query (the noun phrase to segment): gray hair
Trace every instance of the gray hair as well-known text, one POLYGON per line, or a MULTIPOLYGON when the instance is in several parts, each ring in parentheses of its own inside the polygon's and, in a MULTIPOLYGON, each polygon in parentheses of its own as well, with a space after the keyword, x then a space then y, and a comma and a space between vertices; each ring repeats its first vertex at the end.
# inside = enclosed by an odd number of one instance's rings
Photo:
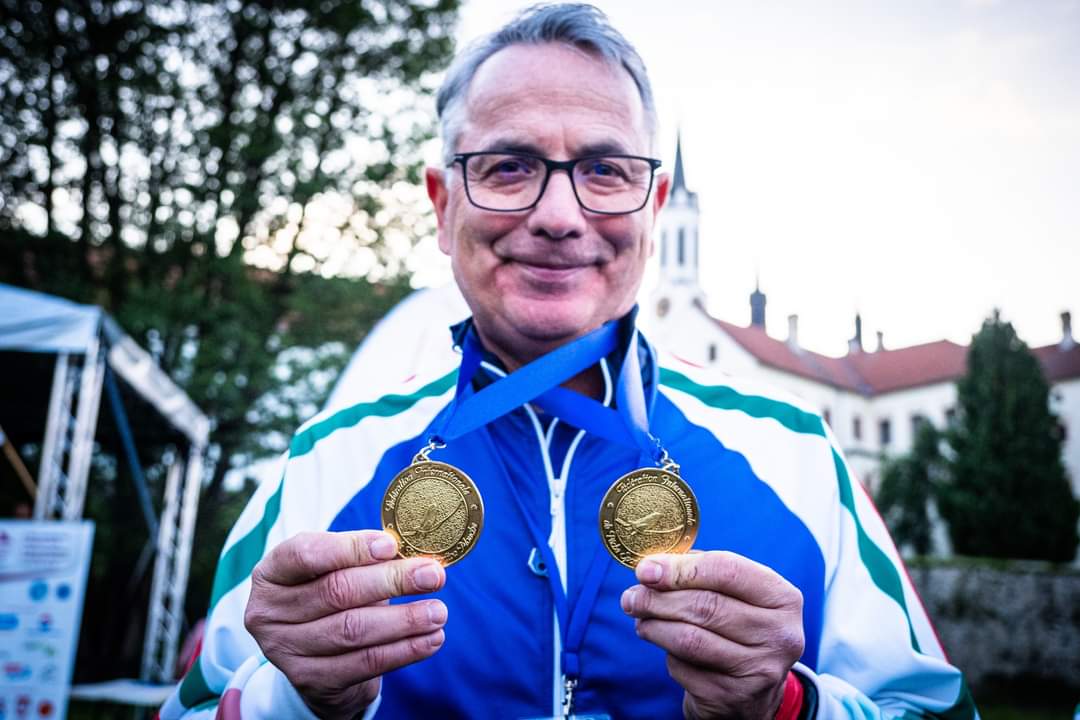
POLYGON ((464 97, 472 80, 480 66, 498 51, 517 44, 564 43, 597 55, 613 65, 624 67, 637 87, 643 106, 647 131, 650 143, 654 142, 657 124, 655 104, 645 65, 634 47, 610 24, 606 15, 596 7, 586 4, 542 4, 529 7, 497 32, 479 39, 455 58, 437 95, 436 104, 443 141, 443 157, 448 166, 452 162, 463 119, 464 97))

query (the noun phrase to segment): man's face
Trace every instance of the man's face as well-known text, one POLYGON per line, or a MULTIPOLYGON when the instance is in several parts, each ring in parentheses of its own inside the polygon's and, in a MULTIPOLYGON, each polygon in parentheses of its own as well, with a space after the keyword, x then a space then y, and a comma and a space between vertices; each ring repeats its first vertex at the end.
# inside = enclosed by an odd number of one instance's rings
MULTIPOLYGON (((576 200, 567 173, 554 171, 539 203, 531 210, 509 213, 485 211, 471 205, 464 191, 461 167, 458 163, 447 178, 443 169, 428 168, 427 189, 437 211, 439 247, 451 257, 453 271, 486 345, 515 366, 592 330, 631 309, 652 246, 651 233, 656 215, 667 196, 668 176, 658 176, 647 205, 639 212, 618 216, 597 215, 583 210, 576 200)), ((584 52, 562 44, 514 45, 495 54, 477 70, 465 99, 465 115, 455 151, 462 152, 517 150, 562 160, 603 152, 649 156, 650 147, 640 95, 628 73, 584 52)))

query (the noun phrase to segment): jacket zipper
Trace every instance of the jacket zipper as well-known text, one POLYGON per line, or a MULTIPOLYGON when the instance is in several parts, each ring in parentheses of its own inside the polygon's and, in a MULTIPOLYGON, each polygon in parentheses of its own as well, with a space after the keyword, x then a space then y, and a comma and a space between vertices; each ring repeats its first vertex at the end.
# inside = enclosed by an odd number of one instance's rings
MULTIPOLYGON (((552 518, 552 531, 548 541, 558 565, 558 571, 563 590, 567 592, 567 534, 565 508, 565 493, 571 462, 578 446, 585 434, 585 430, 579 430, 567 450, 559 475, 555 475, 551 460, 549 443, 554 434, 554 424, 560 422, 556 417, 545 435, 538 418, 532 408, 526 404, 525 409, 532 422, 537 435, 549 487, 550 511, 552 518)), ((561 663, 562 640, 557 614, 553 611, 553 717, 569 717, 573 710, 573 692, 578 680, 566 678, 563 674, 561 663)), ((604 405, 610 405, 613 393, 612 383, 606 360, 601 358, 600 364, 604 380, 604 405)))

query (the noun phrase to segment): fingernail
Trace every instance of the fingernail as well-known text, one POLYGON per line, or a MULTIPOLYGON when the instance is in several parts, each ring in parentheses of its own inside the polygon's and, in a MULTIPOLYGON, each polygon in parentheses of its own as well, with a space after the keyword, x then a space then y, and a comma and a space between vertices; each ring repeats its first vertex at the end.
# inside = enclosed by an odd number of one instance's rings
POLYGON ((440 647, 444 643, 445 635, 443 631, 438 631, 429 636, 429 644, 431 648, 436 649, 440 647))
POLYGON ((637 576, 640 581, 647 583, 656 583, 661 580, 663 571, 662 567, 658 562, 651 560, 644 560, 637 566, 637 576))
POLYGON ((446 621, 448 614, 446 606, 440 602, 432 602, 427 605, 428 616, 430 624, 442 626, 446 621))
POLYGON ((426 564, 421 566, 414 571, 414 581, 419 590, 426 591, 430 591, 434 590, 438 587, 440 580, 440 572, 436 565, 426 564))
POLYGON ((622 594, 621 601, 621 606, 624 612, 628 614, 634 611, 639 591, 639 586, 634 586, 629 588, 622 594))
POLYGON ((379 534, 372 539, 369 546, 369 550, 373 558, 377 560, 388 560, 393 558, 396 554, 396 543, 388 536, 384 534, 379 534))

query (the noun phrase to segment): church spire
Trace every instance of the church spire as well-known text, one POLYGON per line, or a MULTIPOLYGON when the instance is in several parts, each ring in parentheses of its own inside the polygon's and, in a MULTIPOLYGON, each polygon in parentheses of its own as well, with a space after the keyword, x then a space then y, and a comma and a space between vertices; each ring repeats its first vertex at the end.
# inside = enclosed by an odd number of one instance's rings
POLYGON ((673 182, 672 181, 671 193, 681 188, 689 193, 686 187, 681 148, 681 128, 677 133, 677 143, 673 182))
POLYGON ((677 137, 674 172, 667 203, 660 217, 660 257, 661 283, 671 286, 685 286, 700 295, 698 272, 699 256, 699 239, 698 235, 699 215, 697 195, 687 189, 682 153, 680 132, 677 137))
POLYGON ((755 291, 750 295, 751 315, 751 326, 759 327, 764 331, 766 322, 765 311, 767 299, 765 294, 760 291, 760 279, 758 274, 756 274, 755 281, 755 291))

